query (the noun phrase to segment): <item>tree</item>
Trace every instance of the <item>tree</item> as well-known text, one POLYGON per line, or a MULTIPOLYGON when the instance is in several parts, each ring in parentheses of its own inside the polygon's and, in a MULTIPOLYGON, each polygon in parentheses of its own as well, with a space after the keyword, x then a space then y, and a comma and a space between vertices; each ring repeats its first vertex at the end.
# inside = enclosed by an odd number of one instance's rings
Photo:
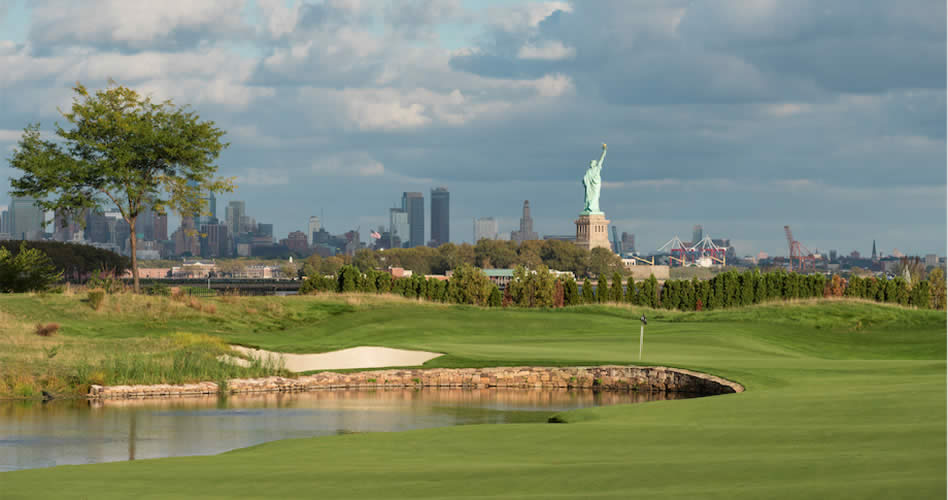
POLYGON ((564 304, 570 306, 582 303, 582 298, 579 292, 578 286, 575 280, 571 276, 567 276, 564 281, 564 304))
POLYGON ((631 276, 627 279, 625 297, 625 302, 632 304, 636 304, 636 288, 634 278, 635 277, 631 276))
POLYGON ((480 269, 465 264, 458 267, 452 275, 449 281, 449 286, 453 294, 451 301, 462 304, 471 304, 484 306, 488 305, 488 301, 492 290, 495 286, 480 269))
POLYGON ((0 292, 11 293, 21 293, 31 291, 42 291, 47 289, 54 283, 62 279, 63 273, 57 270, 55 266, 47 255, 38 249, 30 248, 23 242, 15 256, 4 247, 0 245, 0 292))
POLYGON ((488 305, 491 307, 501 307, 503 300, 501 292, 497 286, 493 286, 490 292, 488 300, 488 305))
POLYGON ((931 308, 938 310, 945 310, 946 306, 946 280, 944 272, 941 268, 934 268, 929 274, 928 280, 929 284, 929 290, 931 298, 931 308))
POLYGON ((589 260, 589 272, 597 277, 602 281, 606 281, 606 278, 614 272, 621 272, 624 268, 621 259, 609 249, 599 247, 591 249, 589 260))
POLYGON ((614 272, 612 278, 612 282, 611 289, 610 298, 612 302, 618 303, 622 302, 623 298, 623 291, 622 278, 619 272, 614 272))
POLYGON ((140 292, 137 256, 136 218, 148 209, 161 213, 170 209, 187 216, 204 211, 202 193, 233 191, 232 180, 215 177, 217 168, 214 162, 227 144, 220 141, 225 133, 210 121, 203 121, 186 106, 178 107, 169 100, 157 104, 128 88, 110 82, 109 88, 92 93, 77 82, 71 111, 60 113, 73 128, 68 130, 56 125, 57 141, 41 139, 39 123, 27 125, 10 161, 12 167, 23 172, 22 177, 11 179, 12 195, 34 197, 41 208, 63 212, 77 218, 85 211, 99 208, 108 203, 113 204, 130 228, 130 248, 134 290, 140 292))
POLYGON ((344 293, 357 291, 357 284, 358 278, 361 274, 356 267, 349 265, 343 265, 337 276, 337 292, 344 293))
POLYGON ((376 252, 370 249, 359 249, 356 253, 352 261, 353 265, 363 272, 376 269, 380 266, 376 252))
POLYGON ((929 285, 928 281, 923 280, 915 284, 910 291, 910 298, 909 300, 910 304, 920 309, 928 309, 930 306, 930 300, 929 285))
POLYGON ((595 302, 595 297, 593 291, 592 286, 588 278, 584 278, 582 286, 582 299, 583 303, 590 304, 595 302))

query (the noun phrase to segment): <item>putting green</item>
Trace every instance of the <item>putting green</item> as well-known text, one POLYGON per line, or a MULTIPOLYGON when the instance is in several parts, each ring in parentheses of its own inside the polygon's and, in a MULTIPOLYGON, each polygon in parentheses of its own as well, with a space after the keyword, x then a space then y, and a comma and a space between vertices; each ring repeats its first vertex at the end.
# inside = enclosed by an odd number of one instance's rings
MULTIPOLYGON (((797 305, 768 305, 730 311, 699 313, 650 312, 643 362, 694 369, 737 380, 748 389, 742 394, 579 410, 560 415, 568 424, 477 425, 396 433, 359 434, 275 442, 210 457, 186 457, 0 473, 0 498, 452 498, 942 498, 946 485, 945 314, 858 303, 825 302, 797 305)), ((359 345, 378 345, 448 353, 429 366, 631 363, 638 357, 638 310, 594 307, 552 311, 487 310, 400 303, 365 303, 302 325, 291 325, 278 332, 207 331, 235 341, 270 349, 315 352, 359 345)), ((307 310, 324 306, 302 298, 286 303, 307 310)))

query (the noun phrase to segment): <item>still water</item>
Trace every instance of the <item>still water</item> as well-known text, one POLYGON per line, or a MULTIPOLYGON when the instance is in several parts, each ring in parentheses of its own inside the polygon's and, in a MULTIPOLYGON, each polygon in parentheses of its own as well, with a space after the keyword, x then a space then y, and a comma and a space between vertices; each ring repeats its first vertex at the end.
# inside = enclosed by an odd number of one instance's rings
POLYGON ((203 397, 90 402, 85 400, 41 402, 37 401, 0 401, 0 472, 21 469, 187 455, 207 455, 275 440, 358 432, 398 431, 423 428, 486 423, 545 422, 554 412, 586 407, 689 397, 678 394, 550 390, 460 389, 425 389, 421 390, 346 390, 203 397))

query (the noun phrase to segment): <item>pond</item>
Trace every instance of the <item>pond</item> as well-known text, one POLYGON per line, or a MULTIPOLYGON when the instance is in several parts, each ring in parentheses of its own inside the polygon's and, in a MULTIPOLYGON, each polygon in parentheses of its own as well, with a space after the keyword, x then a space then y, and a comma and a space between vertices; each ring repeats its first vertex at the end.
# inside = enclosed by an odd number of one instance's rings
POLYGON ((544 422, 555 412, 586 407, 694 397, 690 395, 667 393, 603 392, 570 390, 486 389, 401 389, 397 390, 331 390, 297 393, 271 393, 222 397, 197 397, 131 400, 0 401, 0 472, 22 469, 176 456, 213 454, 275 440, 360 432, 398 431, 423 428, 488 423, 544 422))

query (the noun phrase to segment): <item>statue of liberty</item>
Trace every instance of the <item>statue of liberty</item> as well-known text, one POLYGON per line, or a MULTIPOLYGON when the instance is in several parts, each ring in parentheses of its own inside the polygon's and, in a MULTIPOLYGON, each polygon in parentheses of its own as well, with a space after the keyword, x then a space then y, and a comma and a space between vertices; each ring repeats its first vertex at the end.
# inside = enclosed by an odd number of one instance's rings
POLYGON ((607 145, 603 142, 602 147, 602 154, 599 160, 591 160, 590 165, 583 178, 584 193, 585 197, 584 202, 584 209, 581 215, 598 214, 602 214, 599 207, 599 200, 601 184, 601 177, 600 175, 607 149, 607 145))

